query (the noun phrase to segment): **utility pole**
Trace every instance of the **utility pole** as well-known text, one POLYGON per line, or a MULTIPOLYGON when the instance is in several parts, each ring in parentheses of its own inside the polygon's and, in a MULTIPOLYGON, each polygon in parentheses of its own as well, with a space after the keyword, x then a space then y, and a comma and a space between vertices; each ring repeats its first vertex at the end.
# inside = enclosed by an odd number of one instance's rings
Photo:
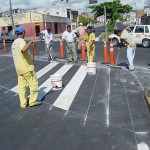
POLYGON ((106 37, 107 39, 107 23, 106 10, 106 6, 104 6, 104 13, 105 23, 105 27, 106 37))
POLYGON ((14 35, 14 23, 12 10, 12 5, 11 0, 9 0, 10 10, 10 17, 12 25, 12 30, 13 30, 12 34, 14 35))

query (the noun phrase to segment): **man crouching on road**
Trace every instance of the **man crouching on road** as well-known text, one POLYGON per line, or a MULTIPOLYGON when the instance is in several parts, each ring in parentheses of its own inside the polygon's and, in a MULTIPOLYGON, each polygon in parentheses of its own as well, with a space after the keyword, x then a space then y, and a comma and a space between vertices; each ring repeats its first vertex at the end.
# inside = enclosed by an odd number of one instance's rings
POLYGON ((29 41, 26 45, 25 39, 24 41, 25 33, 25 29, 21 26, 20 26, 16 28, 17 39, 13 42, 12 47, 12 52, 15 66, 18 77, 18 85, 20 101, 20 105, 22 108, 26 108, 28 104, 27 105, 26 94, 26 87, 28 83, 30 89, 30 93, 29 104, 31 107, 40 105, 42 104, 41 101, 37 101, 38 91, 38 83, 36 75, 34 69, 33 61, 29 53, 29 48, 32 44, 36 44, 34 40, 29 41))
POLYGON ((134 66, 133 63, 135 55, 136 45, 134 41, 132 34, 131 36, 130 33, 126 30, 121 31, 123 30, 115 30, 114 33, 115 34, 120 37, 120 42, 121 40, 120 47, 118 50, 120 50, 123 45, 126 45, 127 47, 127 58, 129 63, 129 67, 128 67, 127 71, 132 71, 134 70, 134 66))

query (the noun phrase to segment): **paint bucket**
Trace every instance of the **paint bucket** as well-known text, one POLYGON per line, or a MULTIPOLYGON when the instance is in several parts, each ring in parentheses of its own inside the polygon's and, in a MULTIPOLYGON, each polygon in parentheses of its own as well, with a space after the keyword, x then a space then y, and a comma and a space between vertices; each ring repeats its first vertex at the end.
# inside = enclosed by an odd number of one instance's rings
POLYGON ((62 89, 62 75, 60 74, 54 74, 50 76, 51 82, 53 88, 51 89, 56 90, 62 89))
POLYGON ((96 74, 96 63, 94 62, 91 62, 87 63, 88 74, 92 75, 95 74, 96 74))

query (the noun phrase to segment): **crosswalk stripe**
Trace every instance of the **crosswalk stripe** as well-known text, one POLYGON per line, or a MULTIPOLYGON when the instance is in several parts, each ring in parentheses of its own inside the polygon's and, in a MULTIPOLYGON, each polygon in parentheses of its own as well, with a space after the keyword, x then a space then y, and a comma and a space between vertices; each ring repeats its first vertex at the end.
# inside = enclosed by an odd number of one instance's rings
MULTIPOLYGON (((38 98, 36 99, 41 100, 52 88, 51 79, 50 78, 44 82, 39 88, 38 98)), ((55 74, 61 74, 63 77, 67 71, 74 65, 72 64, 68 64, 66 65, 65 65, 58 70, 55 74)))
POLYGON ((72 105, 73 100, 77 93, 83 81, 86 76, 87 72, 87 66, 81 66, 71 80, 63 91, 54 103, 53 106, 60 108, 67 111, 68 110, 69 110, 71 103, 72 105))
MULTIPOLYGON (((53 62, 55 63, 51 63, 42 69, 40 70, 36 73, 37 77, 37 79, 44 75, 45 74, 53 68, 59 63, 57 62, 53 62)), ((18 93, 18 85, 17 85, 10 90, 11 91, 17 93, 18 93)))

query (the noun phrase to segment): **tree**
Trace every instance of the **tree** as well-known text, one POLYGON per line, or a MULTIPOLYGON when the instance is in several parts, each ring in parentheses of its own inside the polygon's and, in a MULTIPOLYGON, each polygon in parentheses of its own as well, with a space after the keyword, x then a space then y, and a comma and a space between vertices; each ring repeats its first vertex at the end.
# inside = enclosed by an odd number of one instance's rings
POLYGON ((79 16, 79 24, 80 22, 84 24, 82 25, 87 25, 88 23, 88 19, 82 16, 79 16))
MULTIPOLYGON (((81 15, 79 17, 79 23, 83 23, 83 25, 88 25, 86 24, 92 23, 93 24, 97 22, 97 21, 93 19, 87 15, 87 17, 85 17, 81 15)), ((85 14, 84 12, 83 14, 85 14)))
POLYGON ((92 9, 92 13, 94 13, 95 17, 96 17, 104 15, 104 5, 106 8, 107 12, 106 16, 109 21, 108 24, 108 30, 114 30, 116 22, 117 19, 122 20, 123 20, 123 18, 121 14, 130 12, 132 9, 132 7, 131 6, 127 4, 125 5, 121 4, 121 1, 119 0, 114 0, 111 2, 106 2, 96 5, 95 5, 88 7, 92 9))

